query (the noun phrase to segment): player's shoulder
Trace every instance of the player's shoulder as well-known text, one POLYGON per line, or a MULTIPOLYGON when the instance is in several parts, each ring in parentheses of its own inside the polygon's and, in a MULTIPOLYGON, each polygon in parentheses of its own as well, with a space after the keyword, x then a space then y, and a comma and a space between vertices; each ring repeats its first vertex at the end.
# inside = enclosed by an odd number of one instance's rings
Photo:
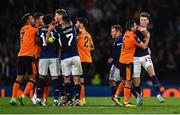
POLYGON ((48 26, 47 25, 39 27, 37 31, 40 32, 48 31, 48 26))
POLYGON ((85 33, 86 35, 91 37, 90 33, 87 31, 85 31, 85 33))
POLYGON ((115 41, 115 43, 119 43, 122 42, 123 38, 123 35, 120 35, 120 37, 119 35, 115 41))
POLYGON ((23 25, 20 30, 20 32, 22 32, 28 29, 30 27, 27 25, 23 25))
POLYGON ((89 32, 85 30, 82 30, 81 33, 83 36, 87 36, 87 37, 91 38, 91 36, 89 32))
POLYGON ((29 25, 29 29, 31 33, 35 33, 37 30, 37 28, 35 26, 31 25, 29 25))

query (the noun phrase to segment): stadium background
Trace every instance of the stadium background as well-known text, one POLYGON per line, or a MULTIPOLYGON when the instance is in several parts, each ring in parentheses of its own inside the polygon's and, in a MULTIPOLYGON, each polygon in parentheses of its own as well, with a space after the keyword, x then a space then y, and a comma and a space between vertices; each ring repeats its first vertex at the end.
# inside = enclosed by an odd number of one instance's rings
MULTIPOLYGON (((125 21, 126 21, 132 18, 137 19, 140 12, 145 11, 151 14, 151 23, 149 27, 151 34, 150 47, 152 51, 152 56, 156 70, 157 75, 162 84, 166 88, 171 87, 171 92, 175 95, 180 97, 180 93, 179 89, 180 83, 180 14, 180 9, 179 11, 180 4, 180 0, 112 0, 33 0, 1 0, 0 3, 0 70, 0 89, 5 88, 6 95, 10 95, 11 87, 16 77, 16 55, 18 50, 19 30, 21 28, 22 24, 20 19, 23 14, 29 12, 36 13, 34 12, 53 13, 57 8, 62 8, 66 9, 74 22, 76 17, 83 16, 88 18, 89 22, 89 32, 92 34, 95 47, 94 63, 90 73, 86 82, 89 87, 87 88, 88 92, 92 90, 96 93, 100 89, 102 95, 107 96, 111 93, 108 89, 108 76, 109 70, 111 65, 107 65, 107 60, 110 56, 113 42, 110 35, 110 27, 114 24, 120 24, 124 28, 125 21)), ((151 84, 148 82, 149 80, 146 73, 142 72, 142 82, 145 87, 149 87, 151 84)), ((87 94, 90 95, 96 96, 96 94, 87 94)), ((1 90, 1 96, 3 91, 1 90)))

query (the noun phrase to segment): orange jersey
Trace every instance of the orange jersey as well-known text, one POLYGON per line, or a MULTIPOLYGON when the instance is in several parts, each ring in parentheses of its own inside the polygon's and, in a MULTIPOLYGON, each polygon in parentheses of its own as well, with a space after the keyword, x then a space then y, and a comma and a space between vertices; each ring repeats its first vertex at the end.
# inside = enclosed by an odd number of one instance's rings
POLYGON ((31 25, 26 25, 22 27, 20 31, 20 49, 18 55, 19 56, 36 56, 37 54, 38 49, 36 48, 38 48, 36 42, 36 28, 31 25))
POLYGON ((91 35, 86 31, 84 30, 80 30, 79 33, 78 37, 77 40, 78 38, 77 42, 78 40, 77 44, 78 48, 78 52, 80 57, 81 62, 92 62, 91 51, 92 47, 93 49, 94 47, 91 35))
POLYGON ((134 32, 128 31, 126 31, 125 35, 124 33, 123 44, 121 49, 120 60, 119 59, 120 63, 129 64, 129 63, 133 63, 134 54, 136 49, 136 46, 139 46, 139 41, 141 40, 138 40, 138 39, 134 32))

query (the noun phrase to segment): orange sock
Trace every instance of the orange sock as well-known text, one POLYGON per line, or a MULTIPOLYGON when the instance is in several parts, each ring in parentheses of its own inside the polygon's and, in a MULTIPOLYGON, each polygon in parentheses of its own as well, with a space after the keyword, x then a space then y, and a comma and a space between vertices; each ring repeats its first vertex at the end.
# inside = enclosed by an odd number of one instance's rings
POLYGON ((21 96, 23 92, 22 91, 20 88, 17 93, 17 96, 21 96))
POLYGON ((20 85, 20 83, 16 81, 13 85, 12 97, 15 98, 17 97, 17 95, 20 85))
POLYGON ((25 89, 23 93, 24 96, 28 96, 26 95, 30 94, 30 92, 33 88, 35 83, 33 83, 35 82, 30 80, 27 84, 25 89))
POLYGON ((129 101, 129 99, 131 95, 131 87, 124 87, 124 103, 128 103, 129 101))
POLYGON ((117 98, 119 96, 122 91, 123 93, 124 87, 124 83, 122 81, 119 85, 115 95, 117 98))
POLYGON ((84 97, 85 99, 85 89, 84 84, 81 84, 81 85, 80 98, 81 101, 84 97))
POLYGON ((43 97, 45 100, 48 100, 50 90, 50 86, 46 86, 44 87, 44 91, 43 94, 44 92, 43 97))

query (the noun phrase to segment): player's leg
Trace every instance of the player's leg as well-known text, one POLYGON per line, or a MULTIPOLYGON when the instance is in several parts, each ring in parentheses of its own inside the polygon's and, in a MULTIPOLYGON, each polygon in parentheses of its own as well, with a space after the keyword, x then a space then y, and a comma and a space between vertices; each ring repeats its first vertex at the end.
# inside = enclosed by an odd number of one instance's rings
POLYGON ((37 95, 36 104, 40 105, 44 105, 42 103, 42 92, 46 83, 46 81, 48 73, 49 60, 45 59, 40 59, 39 62, 39 76, 37 80, 37 90, 36 91, 37 95))
POLYGON ((82 78, 82 75, 80 79, 81 84, 80 97, 80 103, 81 107, 83 104, 84 106, 86 102, 85 101, 85 89, 84 82, 84 78, 82 78))
POLYGON ((54 59, 50 59, 50 63, 49 67, 51 78, 52 83, 54 92, 54 106, 58 106, 59 101, 58 100, 58 99, 60 95, 59 96, 60 92, 59 86, 60 82, 59 80, 60 72, 60 64, 58 58, 54 59))
POLYGON ((25 68, 27 72, 27 73, 29 76, 29 81, 26 86, 23 92, 23 94, 17 99, 22 103, 20 104, 24 105, 24 100, 25 96, 27 96, 34 87, 36 82, 36 78, 35 78, 33 70, 33 66, 35 66, 33 63, 33 58, 31 57, 25 57, 25 68))
POLYGON ((36 104, 41 106, 41 105, 45 106, 44 105, 42 102, 42 94, 44 87, 46 83, 46 81, 47 75, 40 75, 38 79, 37 80, 37 87, 36 94, 37 92, 36 104))
POLYGON ((120 64, 120 70, 118 70, 120 74, 119 76, 121 76, 122 81, 121 81, 115 94, 113 98, 112 99, 116 104, 122 106, 122 104, 119 99, 120 98, 118 98, 120 94, 124 91, 125 81, 125 72, 126 68, 125 68, 124 64, 120 64))
POLYGON ((124 88, 124 84, 123 87, 121 82, 120 75, 120 71, 117 67, 116 69, 116 66, 112 65, 109 76, 109 84, 111 88, 112 95, 112 99, 116 104, 116 105, 120 105, 116 102, 117 99, 120 103, 120 98, 118 97, 124 88), (117 91, 117 95, 116 93, 117 91))
POLYGON ((17 95, 20 87, 21 82, 22 84, 23 75, 25 75, 24 59, 23 57, 17 57, 17 66, 18 64, 17 72, 17 76, 16 80, 13 85, 12 93, 12 97, 10 101, 11 106, 12 105, 16 105, 16 98, 19 96, 17 95))
POLYGON ((80 60, 81 59, 77 56, 76 56, 72 58, 73 60, 72 61, 73 63, 72 68, 72 72, 74 84, 74 91, 75 97, 74 100, 75 98, 74 103, 75 106, 79 106, 80 104, 80 92, 81 88, 80 77, 83 73, 82 70, 82 66, 80 60))
POLYGON ((11 106, 12 105, 16 105, 16 98, 18 97, 18 93, 20 86, 22 82, 23 75, 17 75, 16 81, 14 82, 12 92, 12 97, 10 101, 11 106))
POLYGON ((64 78, 62 74, 61 60, 59 57, 60 70, 60 74, 61 73, 59 77, 59 82, 60 82, 59 86, 60 92, 60 98, 59 105, 62 106, 60 105, 65 105, 66 99, 65 93, 64 82, 64 78))
MULTIPOLYGON (((33 72, 36 80, 37 82, 37 78, 39 77, 38 67, 39 61, 38 59, 34 59, 34 61, 33 61, 35 66, 33 66, 33 72)), ((31 102, 32 100, 33 104, 36 104, 36 96, 37 98, 36 91, 36 87, 34 87, 30 92, 31 102)))
POLYGON ((89 70, 90 70, 91 64, 92 63, 85 62, 81 62, 82 67, 83 71, 83 74, 80 79, 81 85, 80 98, 80 105, 85 105, 86 104, 85 95, 85 79, 87 79, 89 70))
POLYGON ((72 102, 72 91, 71 76, 71 59, 69 58, 67 59, 65 59, 61 61, 62 74, 64 77, 64 89, 66 93, 66 97, 67 99, 65 104, 70 105, 74 104, 72 102))
POLYGON ((64 89, 66 93, 66 101, 67 102, 63 103, 69 106, 72 106, 73 104, 73 99, 72 101, 73 97, 73 86, 71 82, 71 76, 64 76, 64 89))
POLYGON ((132 91, 130 91, 134 93, 132 94, 136 97, 136 101, 138 105, 142 105, 143 102, 142 93, 140 86, 140 81, 141 67, 141 60, 140 62, 141 57, 134 57, 134 68, 133 72, 134 72, 133 76, 133 80, 132 91))
POLYGON ((124 94, 124 106, 131 107, 131 106, 135 106, 136 105, 132 105, 129 101, 129 99, 131 95, 131 88, 132 82, 133 68, 133 63, 129 64, 120 64, 120 67, 124 66, 122 67, 125 68, 125 71, 123 71, 122 75, 125 75, 125 79, 124 94))
POLYGON ((60 93, 60 99, 59 104, 60 106, 64 106, 66 102, 66 96, 64 82, 64 78, 61 74, 59 77, 60 85, 59 84, 60 93))
POLYGON ((46 79, 46 83, 43 90, 43 103, 44 105, 48 105, 48 99, 50 91, 50 85, 51 79, 49 75, 48 76, 46 79))
POLYGON ((115 94, 117 89, 117 81, 115 81, 115 67, 116 66, 112 65, 110 70, 109 77, 109 85, 111 88, 112 98, 115 94))
POLYGON ((143 64, 143 66, 147 72, 149 76, 151 79, 155 93, 156 93, 156 96, 159 102, 161 103, 165 101, 161 95, 160 87, 160 83, 158 79, 157 80, 157 76, 156 76, 154 68, 150 55, 149 55, 144 58, 145 60, 143 64))

